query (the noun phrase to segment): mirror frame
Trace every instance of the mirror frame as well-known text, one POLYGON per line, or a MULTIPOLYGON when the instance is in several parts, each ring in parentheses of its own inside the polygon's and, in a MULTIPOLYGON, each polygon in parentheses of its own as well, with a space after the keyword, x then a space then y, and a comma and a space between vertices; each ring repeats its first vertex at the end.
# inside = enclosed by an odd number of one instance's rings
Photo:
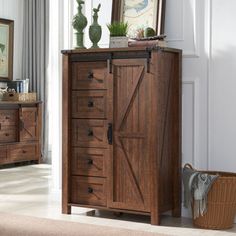
POLYGON ((9 27, 9 33, 8 50, 8 76, 4 76, 4 77, 0 75, 0 81, 14 80, 13 79, 13 60, 14 42, 14 21, 12 20, 4 19, 0 18, 0 24, 5 25, 9 27))
MULTIPOLYGON (((157 35, 161 35, 164 34, 165 20, 165 16, 166 0, 156 0, 158 1, 157 8, 157 14, 156 25, 156 29, 157 35)), ((112 9, 112 17, 111 22, 120 22, 121 20, 122 9, 123 1, 125 0, 113 0, 112 9)))

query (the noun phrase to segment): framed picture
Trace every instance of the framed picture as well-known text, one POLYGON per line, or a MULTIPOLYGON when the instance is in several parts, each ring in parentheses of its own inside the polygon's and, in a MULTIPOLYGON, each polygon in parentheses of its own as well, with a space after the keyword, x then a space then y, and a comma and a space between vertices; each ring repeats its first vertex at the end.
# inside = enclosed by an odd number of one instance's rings
POLYGON ((2 19, 0 17, 0 80, 12 80, 13 76, 13 46, 14 28, 14 21, 10 20, 2 19))
POLYGON ((112 22, 117 21, 129 22, 129 33, 132 37, 136 29, 149 27, 156 29, 157 35, 164 34, 164 26, 165 6, 166 0, 113 0, 112 13, 112 22))

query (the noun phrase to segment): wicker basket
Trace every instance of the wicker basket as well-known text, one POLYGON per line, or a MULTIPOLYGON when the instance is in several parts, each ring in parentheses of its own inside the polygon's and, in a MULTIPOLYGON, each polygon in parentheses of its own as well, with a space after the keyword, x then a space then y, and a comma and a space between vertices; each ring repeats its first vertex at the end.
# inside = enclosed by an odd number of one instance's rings
POLYGON ((36 101, 37 97, 37 94, 33 92, 29 93, 20 93, 10 92, 6 92, 8 93, 4 93, 2 99, 4 101, 14 101, 25 102, 29 102, 36 101))
POLYGON ((202 172, 215 175, 218 174, 219 178, 214 182, 208 194, 207 201, 207 210, 206 214, 195 219, 193 221, 194 226, 207 229, 225 229, 232 228, 234 223, 234 219, 236 214, 236 173, 221 172, 211 171, 202 171, 202 172))

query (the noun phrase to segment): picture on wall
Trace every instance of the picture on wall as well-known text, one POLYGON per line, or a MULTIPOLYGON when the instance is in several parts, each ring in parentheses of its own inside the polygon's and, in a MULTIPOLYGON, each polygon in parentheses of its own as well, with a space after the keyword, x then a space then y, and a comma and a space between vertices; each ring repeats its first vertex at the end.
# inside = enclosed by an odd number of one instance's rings
POLYGON ((3 80, 12 80, 13 74, 13 43, 14 25, 14 21, 10 20, 2 19, 0 19, 0 79, 3 80))
POLYGON ((129 33, 131 37, 137 29, 150 27, 156 30, 158 35, 162 34, 164 30, 164 16, 165 0, 113 0, 112 21, 117 21, 128 22, 129 26, 129 33))

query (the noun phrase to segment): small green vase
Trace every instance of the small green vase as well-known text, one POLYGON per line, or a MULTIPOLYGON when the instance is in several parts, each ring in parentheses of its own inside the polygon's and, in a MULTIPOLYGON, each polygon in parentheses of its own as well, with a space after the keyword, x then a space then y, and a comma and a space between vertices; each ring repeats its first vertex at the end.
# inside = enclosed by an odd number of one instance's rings
POLYGON ((94 13, 93 18, 93 23, 89 28, 89 37, 91 41, 93 44, 91 48, 99 48, 98 43, 100 41, 102 33, 102 29, 100 25, 98 23, 98 13, 100 9, 101 5, 102 4, 99 4, 97 9, 95 8, 93 9, 94 13))
POLYGON ((76 49, 84 49, 85 47, 83 42, 83 38, 84 34, 83 31, 84 29, 87 25, 87 19, 82 13, 82 4, 84 4, 84 1, 82 0, 77 0, 78 6, 78 13, 74 16, 73 23, 73 28, 77 31, 76 34, 76 42, 77 44, 76 49))

